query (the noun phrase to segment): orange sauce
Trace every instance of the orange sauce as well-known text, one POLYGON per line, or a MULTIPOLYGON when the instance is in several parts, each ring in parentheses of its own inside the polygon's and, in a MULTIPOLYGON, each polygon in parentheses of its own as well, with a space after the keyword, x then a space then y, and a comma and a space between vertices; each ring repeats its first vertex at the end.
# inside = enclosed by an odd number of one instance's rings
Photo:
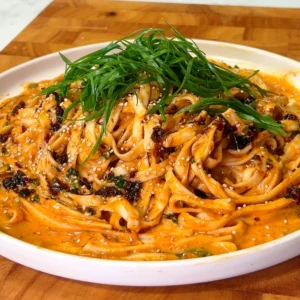
MULTIPOLYGON (((61 231, 44 225, 35 218, 29 214, 25 214, 25 218, 22 222, 12 225, 7 225, 7 215, 6 211, 10 204, 15 200, 15 196, 1 187, 0 192, 0 230, 9 235, 38 246, 63 252, 77 254, 81 254, 81 249, 89 239, 100 237, 97 232, 81 231, 76 232, 67 230, 61 231)), ((242 235, 233 235, 234 241, 238 249, 244 249, 268 242, 296 231, 300 229, 300 206, 295 203, 284 209, 267 213, 259 213, 256 215, 243 218, 244 223, 248 225, 247 231, 242 235)), ((267 85, 267 88, 279 94, 284 94, 290 97, 299 98, 297 90, 285 79, 269 75, 261 74, 262 78, 267 85)), ((12 109, 21 98, 25 102, 38 92, 42 86, 47 86, 53 84, 53 81, 43 81, 38 86, 31 89, 27 87, 21 95, 6 101, 7 105, 0 107, 4 112, 12 109)), ((299 114, 297 110, 298 117, 300 117, 300 103, 299 105, 299 114)), ((245 70, 240 73, 247 73, 245 70)))

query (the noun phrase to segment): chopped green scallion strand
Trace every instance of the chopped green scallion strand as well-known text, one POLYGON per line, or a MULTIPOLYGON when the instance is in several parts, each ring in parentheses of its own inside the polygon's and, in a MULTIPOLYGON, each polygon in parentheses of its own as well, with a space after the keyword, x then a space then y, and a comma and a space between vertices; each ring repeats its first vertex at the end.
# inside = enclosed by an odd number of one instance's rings
POLYGON ((258 127, 269 131, 274 134, 279 134, 286 135, 286 132, 282 128, 281 124, 277 123, 272 119, 270 115, 262 115, 256 111, 256 110, 249 106, 244 104, 240 101, 234 98, 223 99, 217 98, 203 98, 196 103, 192 105, 185 107, 178 112, 179 113, 187 112, 191 113, 195 113, 204 109, 212 105, 219 105, 230 108, 234 109, 241 118, 254 123, 258 127))
POLYGON ((160 101, 149 110, 150 114, 159 112, 165 121, 165 107, 181 91, 185 89, 203 98, 200 102, 183 110, 184 111, 196 111, 205 106, 214 105, 218 103, 226 107, 231 107, 236 110, 240 117, 255 123, 257 127, 266 129, 275 134, 284 134, 283 128, 268 116, 263 116, 250 107, 236 100, 230 99, 229 88, 236 87, 251 94, 260 93, 262 96, 269 92, 261 88, 249 80, 259 71, 253 72, 250 76, 244 77, 233 72, 208 60, 205 55, 194 42, 183 37, 176 29, 169 25, 173 32, 174 37, 170 39, 165 36, 164 29, 151 29, 141 30, 110 44, 104 48, 84 56, 72 62, 67 57, 60 53, 61 58, 66 64, 65 74, 61 82, 44 89, 39 95, 44 95, 56 91, 63 97, 67 97, 69 85, 74 82, 81 81, 83 88, 80 99, 74 102, 65 111, 63 117, 65 121, 71 109, 80 104, 83 110, 84 120, 88 121, 102 117, 103 123, 99 136, 91 152, 85 160, 85 162, 96 153, 106 129, 107 124, 113 109, 121 98, 130 92, 136 94, 134 86, 156 81, 164 88, 160 101), (214 98, 222 93, 228 96, 228 100, 214 98), (133 41, 127 40, 134 37, 133 41))

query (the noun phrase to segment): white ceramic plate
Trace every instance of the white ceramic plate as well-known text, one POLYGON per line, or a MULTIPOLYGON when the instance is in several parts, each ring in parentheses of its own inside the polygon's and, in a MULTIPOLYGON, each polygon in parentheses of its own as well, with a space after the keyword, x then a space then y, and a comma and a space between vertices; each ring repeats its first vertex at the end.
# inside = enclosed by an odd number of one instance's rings
MULTIPOLYGON (((160 286, 199 283, 233 277, 266 268, 300 255, 300 231, 299 231, 268 243, 232 253, 209 257, 191 259, 187 260, 156 262, 140 262, 116 261, 82 257, 53 251, 38 247, 16 239, 0 232, 0 255, 21 264, 46 273, 73 279, 97 283, 134 286, 160 286)), ((258 68, 269 73, 283 74, 293 72, 290 78, 300 88, 300 78, 294 74, 300 71, 300 63, 272 53, 252 48, 231 44, 212 41, 195 40, 199 47, 210 57, 245 67, 258 68)), ((0 90, 2 96, 15 95, 21 92, 21 84, 55 77, 64 71, 64 64, 57 53, 36 59, 5 72, 0 75, 0 90)), ((103 43, 62 51, 67 57, 73 60, 108 44, 103 43)))

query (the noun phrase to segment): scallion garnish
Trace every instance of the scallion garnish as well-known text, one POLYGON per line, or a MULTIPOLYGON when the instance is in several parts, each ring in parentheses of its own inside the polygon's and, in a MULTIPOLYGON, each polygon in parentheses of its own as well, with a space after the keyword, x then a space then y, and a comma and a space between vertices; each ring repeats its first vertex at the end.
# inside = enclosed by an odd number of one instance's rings
POLYGON ((62 96, 66 98, 69 85, 75 81, 82 80, 83 89, 79 100, 70 105, 65 111, 63 118, 66 119, 71 108, 81 103, 86 121, 102 117, 103 121, 102 129, 97 141, 85 162, 97 151, 106 130, 107 123, 114 107, 123 96, 134 89, 137 84, 143 84, 155 81, 159 83, 163 89, 161 100, 149 110, 150 114, 159 112, 165 119, 165 107, 181 90, 185 89, 199 96, 199 102, 182 110, 192 112, 210 105, 219 105, 234 108, 240 117, 254 123, 260 128, 264 128, 275 134, 284 134, 282 127, 269 116, 262 116, 252 108, 230 97, 229 88, 237 87, 253 96, 255 90, 263 96, 268 92, 249 80, 259 71, 254 72, 247 78, 234 73, 227 69, 208 60, 205 55, 194 42, 183 37, 177 30, 170 26, 175 36, 170 39, 165 36, 165 32, 161 29, 149 29, 143 30, 111 43, 104 48, 84 56, 73 62, 61 54, 62 58, 66 64, 66 68, 63 80, 59 83, 43 90, 39 95, 44 95, 58 90, 62 96), (226 94, 226 99, 214 98, 222 93, 226 94), (173 87, 173 93, 169 95, 170 87, 173 87), (134 41, 127 40, 134 37, 134 41))

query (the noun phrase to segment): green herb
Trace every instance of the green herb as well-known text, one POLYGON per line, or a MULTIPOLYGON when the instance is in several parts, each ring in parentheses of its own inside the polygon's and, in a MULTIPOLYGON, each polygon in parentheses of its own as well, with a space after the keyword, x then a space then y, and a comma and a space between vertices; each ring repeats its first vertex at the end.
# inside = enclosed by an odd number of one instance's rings
POLYGON ((168 214, 164 213, 163 215, 164 217, 172 220, 174 222, 172 223, 178 224, 178 217, 175 215, 171 213, 166 213, 168 214))
POLYGON ((238 65, 234 65, 234 68, 239 69, 239 66, 238 65))
POLYGON ((196 161, 197 160, 193 159, 191 160, 191 164, 195 163, 196 161))
POLYGON ((123 176, 124 175, 119 175, 121 176, 113 176, 115 177, 111 180, 115 183, 116 186, 120 188, 124 188, 126 182, 123 176))
MULTIPOLYGON (((151 108, 149 114, 159 112, 165 120, 165 107, 183 88, 205 99, 210 99, 210 105, 214 105, 213 101, 218 101, 214 97, 223 93, 230 97, 229 88, 236 87, 254 96, 253 88, 263 96, 268 92, 249 80, 259 71, 254 72, 248 77, 244 77, 209 61, 206 56, 197 46, 194 42, 183 37, 177 30, 170 26, 175 37, 168 39, 163 29, 148 29, 139 31, 117 41, 111 43, 104 48, 84 56, 73 62, 62 54, 59 55, 66 64, 64 79, 59 83, 43 90, 39 95, 44 95, 56 91, 63 97, 67 97, 69 84, 82 79, 83 87, 80 98, 65 109, 63 118, 66 119, 70 110, 80 103, 85 116, 84 120, 87 121, 103 117, 103 123, 100 134, 91 152, 83 163, 96 153, 103 137, 111 112, 121 98, 129 92, 135 93, 134 87, 138 84, 143 84, 156 81, 164 88, 160 102, 151 108), (171 95, 168 94, 172 86, 174 91, 171 95), (127 40, 135 36, 134 42, 127 40)), ((275 123, 269 116, 262 116, 249 107, 241 103, 239 107, 237 101, 221 99, 223 106, 234 106, 241 117, 257 124, 260 128, 264 128, 274 133, 284 133, 280 124, 275 123)), ((199 105, 193 109, 199 108, 202 104, 202 99, 199 105)))
POLYGON ((77 194, 79 189, 78 178, 78 171, 74 168, 72 167, 68 169, 66 176, 71 179, 71 185, 70 192, 74 194, 77 194))
POLYGON ((71 190, 70 188, 70 193, 74 194, 78 194, 78 184, 77 184, 73 182, 72 185, 71 190))
POLYGON ((96 212, 92 207, 88 207, 84 209, 83 212, 84 214, 89 215, 95 215, 96 213, 96 212))
POLYGON ((3 146, 1 149, 2 154, 7 154, 8 153, 7 148, 3 146))
POLYGON ((210 254, 207 250, 203 249, 197 249, 189 251, 194 253, 199 257, 204 257, 211 256, 211 252, 210 254))
POLYGON ((178 112, 179 113, 187 112, 192 113, 196 113, 212 105, 221 105, 225 107, 229 107, 233 109, 237 112, 238 116, 248 121, 252 122, 259 128, 265 129, 269 131, 274 134, 279 134, 286 135, 285 131, 282 129, 282 125, 275 122, 270 115, 262 115, 255 110, 251 107, 234 98, 231 97, 227 99, 211 98, 204 98, 200 100, 196 103, 187 107, 185 107, 178 112))
POLYGON ((37 186, 41 185, 40 184, 38 179, 29 179, 29 182, 37 186))
POLYGON ((102 153, 101 156, 102 157, 106 159, 109 159, 110 155, 110 152, 106 153, 102 153))
POLYGON ((66 176, 69 178, 72 176, 74 177, 78 177, 78 171, 74 168, 72 167, 68 169, 66 176))
POLYGON ((33 89, 39 86, 38 85, 37 83, 32 83, 29 85, 29 89, 33 89))
POLYGON ((198 249, 191 249, 179 254, 176 254, 177 257, 181 259, 183 259, 187 253, 192 253, 196 255, 198 257, 204 257, 211 256, 212 254, 206 250, 202 248, 198 249))
POLYGON ((207 108, 205 109, 210 116, 213 116, 217 114, 223 113, 227 110, 223 108, 218 109, 214 108, 207 108))
POLYGON ((32 196, 30 200, 32 200, 30 201, 36 203, 39 202, 40 199, 38 195, 33 195, 35 196, 32 196))

